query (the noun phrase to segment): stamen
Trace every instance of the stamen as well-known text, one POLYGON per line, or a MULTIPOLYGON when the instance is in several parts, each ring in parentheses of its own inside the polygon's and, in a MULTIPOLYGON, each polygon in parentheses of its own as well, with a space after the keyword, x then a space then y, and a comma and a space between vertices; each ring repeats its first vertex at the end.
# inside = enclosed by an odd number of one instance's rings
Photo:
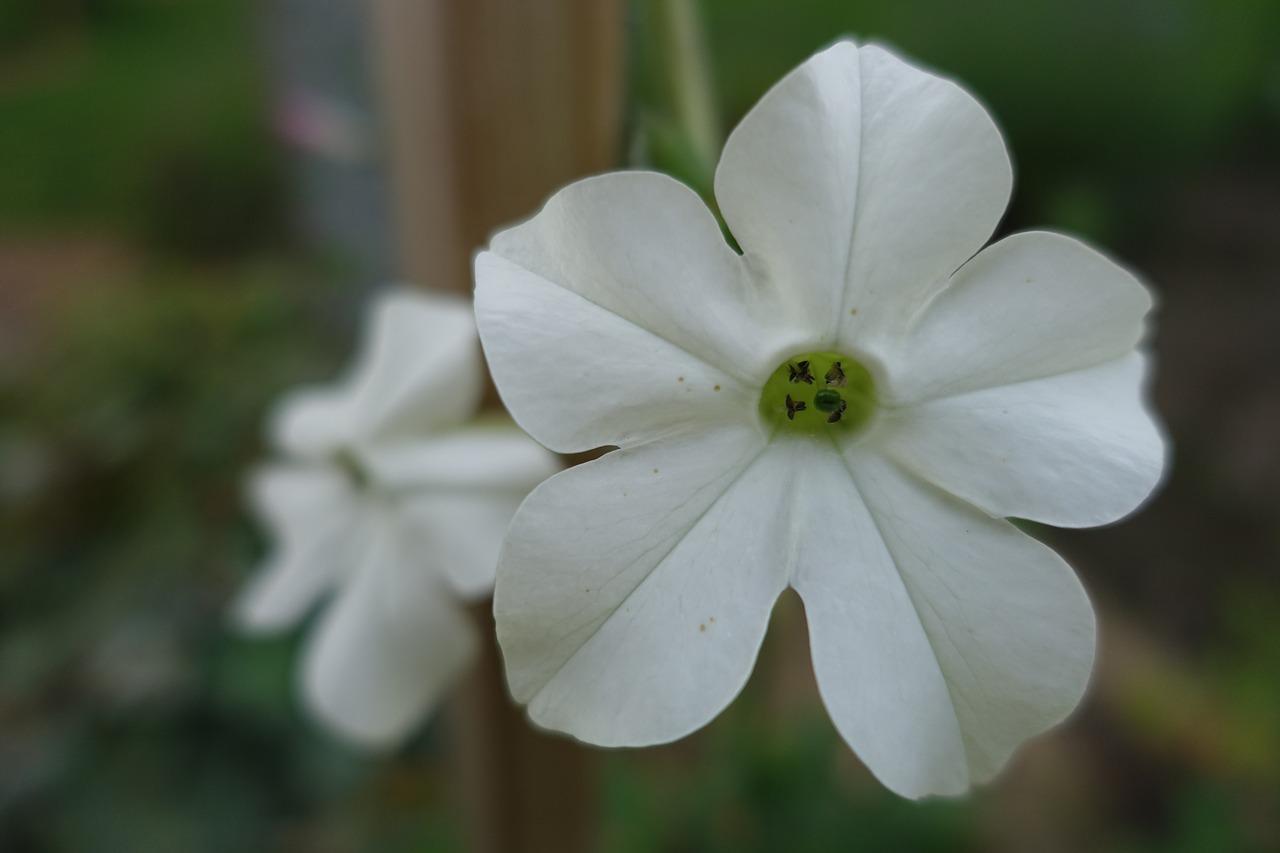
POLYGON ((789 373, 791 382, 802 382, 808 384, 813 384, 814 378, 810 372, 810 362, 807 360, 802 360, 796 365, 788 364, 789 373))
POLYGON ((843 439, 857 434, 876 411, 875 385, 870 373, 858 360, 842 353, 828 352, 810 352, 781 363, 762 388, 759 407, 764 423, 787 432, 814 436, 821 435, 843 439), (823 383, 814 382, 821 376, 823 383))

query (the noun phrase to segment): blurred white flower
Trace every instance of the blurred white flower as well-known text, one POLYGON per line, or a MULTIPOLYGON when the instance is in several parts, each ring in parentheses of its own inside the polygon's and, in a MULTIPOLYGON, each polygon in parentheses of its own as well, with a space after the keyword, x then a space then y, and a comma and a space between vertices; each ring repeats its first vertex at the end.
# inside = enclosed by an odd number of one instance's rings
POLYGON ((501 538, 518 504, 532 487, 559 469, 555 457, 513 428, 468 426, 482 395, 482 369, 472 314, 467 302, 406 289, 386 293, 374 304, 362 354, 349 377, 332 388, 302 390, 286 397, 275 414, 272 439, 286 458, 259 469, 251 481, 251 501, 275 542, 274 552, 234 605, 238 623, 251 632, 276 632, 294 625, 325 595, 332 596, 306 647, 301 679, 308 706, 323 723, 350 739, 371 745, 392 744, 411 732, 474 657, 477 637, 463 603, 489 594, 501 538))
POLYGON ((714 191, 741 256, 726 244, 712 215, 692 191, 658 173, 630 172, 587 179, 561 190, 532 220, 497 235, 476 263, 479 330, 499 389, 517 422, 548 447, 565 452, 616 444, 619 450, 557 475, 535 490, 515 516, 498 569, 495 611, 511 689, 537 722, 601 745, 642 745, 673 740, 707 723, 739 692, 752 667, 776 598, 789 585, 805 603, 818 688, 840 733, 884 784, 903 795, 955 794, 995 774, 1018 743, 1063 719, 1081 698, 1091 671, 1096 626, 1088 598, 1065 561, 1004 519, 1010 515, 1063 526, 1106 524, 1133 510, 1155 488, 1164 462, 1163 438, 1143 402, 1145 359, 1138 351, 1151 298, 1129 273, 1072 238, 1041 232, 1017 234, 984 249, 1010 198, 1011 169, 1000 134, 983 107, 956 85, 912 67, 883 49, 840 43, 812 58, 771 90, 727 140, 714 191))

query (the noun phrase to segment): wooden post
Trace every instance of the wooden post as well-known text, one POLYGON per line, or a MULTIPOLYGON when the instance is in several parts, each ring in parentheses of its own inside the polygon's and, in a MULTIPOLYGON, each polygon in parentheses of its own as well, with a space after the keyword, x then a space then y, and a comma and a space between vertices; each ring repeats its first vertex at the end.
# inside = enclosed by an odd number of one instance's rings
POLYGON ((532 215, 552 191, 575 178, 617 167, 621 148, 624 0, 369 0, 373 10, 374 55, 384 109, 399 249, 404 274, 418 283, 437 288, 470 290, 470 257, 495 228, 532 215))
MULTIPOLYGON (((616 167, 621 147, 624 0, 371 0, 373 52, 384 111, 400 267, 407 282, 470 293, 472 255, 496 228, 532 215, 551 192, 574 178, 616 167)), ((594 848, 592 751, 566 739, 535 732, 507 696, 488 606, 474 613, 487 641, 482 662, 455 700, 451 719, 460 786, 473 850, 582 852, 594 848)))

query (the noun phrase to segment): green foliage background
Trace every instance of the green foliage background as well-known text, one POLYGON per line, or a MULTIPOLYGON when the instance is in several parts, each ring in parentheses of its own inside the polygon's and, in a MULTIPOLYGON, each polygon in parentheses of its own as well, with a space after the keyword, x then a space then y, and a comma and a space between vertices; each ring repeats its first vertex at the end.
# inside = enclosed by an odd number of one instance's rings
MULTIPOLYGON (((332 285, 332 260, 302 249, 290 236, 288 163, 268 134, 268 86, 255 4, 146 0, 11 0, 0 6, 0 573, 0 848, 6 851, 457 850, 463 835, 450 801, 446 730, 435 724, 395 757, 366 758, 330 741, 300 716, 292 686, 298 633, 274 642, 241 640, 225 630, 225 605, 264 547, 240 504, 242 475, 261 454, 260 420, 282 388, 334 375, 351 347, 353 299, 332 285)), ((749 691, 709 729, 674 747, 606 755, 600 789, 602 850, 921 850, 1096 849, 1123 851, 1268 850, 1280 846, 1280 653, 1276 463, 1275 292, 1280 236, 1280 6, 1268 0, 1086 0, 1057 4, 938 0, 705 0, 703 18, 721 114, 728 128, 777 77, 841 34, 885 41, 964 82, 991 106, 1011 141, 1019 184, 1007 228, 1046 225, 1086 234, 1149 273, 1166 298, 1158 398, 1178 445, 1166 493, 1139 519, 1110 531, 1048 535, 1074 559, 1103 608, 1104 646, 1129 648, 1140 662, 1107 681, 1067 730, 1031 747, 1011 778, 960 802, 903 803, 872 783, 830 729, 786 643, 802 632, 795 607, 783 608, 749 691)), ((710 168, 694 156, 671 104, 661 42, 643 5, 634 9, 634 152, 707 191, 710 168)))

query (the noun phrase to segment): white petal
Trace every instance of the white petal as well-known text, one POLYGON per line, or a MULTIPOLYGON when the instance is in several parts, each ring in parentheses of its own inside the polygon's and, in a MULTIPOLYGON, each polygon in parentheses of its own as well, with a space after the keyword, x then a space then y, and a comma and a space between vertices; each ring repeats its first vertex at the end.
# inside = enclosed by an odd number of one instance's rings
POLYGON ((513 418, 538 441, 557 452, 575 452, 610 444, 625 446, 692 426, 754 419, 761 380, 746 384, 728 371, 704 361, 661 336, 489 251, 476 258, 476 313, 485 352, 497 386, 513 418))
POLYGON ((303 689, 309 707, 324 724, 346 738, 368 746, 392 746, 401 740, 420 724, 475 657, 477 647, 474 628, 439 578, 405 547, 402 533, 386 522, 370 544, 359 570, 322 618, 308 646, 303 666, 303 689))
POLYGON ((393 492, 427 489, 450 490, 493 490, 518 493, 522 496, 561 468, 558 458, 513 427, 473 427, 445 433, 438 433, 411 442, 361 449, 357 455, 363 466, 381 489, 393 492))
POLYGON ((519 504, 535 486, 561 469, 560 459, 514 428, 493 427, 463 430, 404 445, 374 448, 361 453, 362 462, 380 488, 395 493, 396 510, 408 523, 416 552, 445 573, 460 596, 471 599, 488 595, 492 590, 497 557, 502 538, 519 504))
POLYGON ((843 338, 874 350, 876 337, 895 335, 910 314, 989 238, 1007 203, 1012 182, 1008 156, 997 129, 982 106, 955 84, 916 69, 881 48, 839 43, 813 57, 778 83, 744 119, 727 141, 716 177, 715 192, 727 224, 754 267, 797 302, 808 306, 810 322, 823 331, 829 347, 838 328, 843 338))
POLYGON ((272 633, 292 626, 350 567, 361 537, 363 509, 340 470, 325 467, 273 465, 256 470, 249 484, 250 501, 273 539, 271 555, 233 604, 234 618, 243 630, 272 633))
POLYGON ((727 244, 710 210, 691 189, 661 173, 634 171, 605 174, 575 182, 556 193, 533 219, 495 235, 489 250, 513 264, 667 340, 696 357, 734 375, 749 378, 760 369, 774 370, 776 363, 760 356, 771 338, 779 338, 779 305, 747 275, 739 257, 727 244))
POLYGON ((896 356, 887 360, 891 375, 887 392, 899 404, 1044 377, 1089 367, 1118 358, 1133 349, 1143 335, 1143 319, 1153 304, 1149 293, 1128 271, 1073 238, 1046 232, 1022 232, 986 248, 956 273, 943 292, 934 298, 902 341, 896 356))
POLYGON ((1132 511, 1154 490, 1163 470, 1165 451, 1159 428, 1144 402, 1145 359, 1132 352, 1122 358, 1085 370, 938 399, 887 413, 880 432, 882 447, 905 467, 994 516, 1018 516, 1057 526, 1080 527, 1109 523, 1132 511))
POLYGON ((527 491, 425 492, 402 498, 396 509, 411 527, 417 553, 441 570, 459 597, 468 600, 481 598, 492 593, 498 556, 504 535, 517 509, 527 495, 527 491))
POLYGON ((347 378, 329 387, 298 390, 285 398, 275 416, 273 427, 276 444, 289 453, 305 456, 323 455, 353 444, 409 437, 428 429, 459 424, 475 410, 482 392, 482 371, 472 315, 465 300, 407 289, 387 291, 378 297, 371 308, 361 353, 347 378))
POLYGON ((795 586, 806 604, 815 672, 823 700, 842 735, 883 784, 906 797, 957 793, 996 774, 1018 743, 1062 720, 1080 700, 1089 676, 1094 650, 1094 620, 1089 602, 1070 568, 1053 552, 1002 520, 993 519, 905 474, 873 452, 864 449, 851 454, 847 472, 833 466, 806 473, 811 486, 795 586))
POLYGON ((693 434, 616 452, 553 477, 532 493, 514 519, 499 566, 494 612, 513 697, 528 704, 533 721, 599 745, 644 745, 676 739, 708 722, 739 692, 754 662, 774 601, 787 582, 787 498, 792 474, 787 454, 766 450, 754 429, 737 428, 693 434))

